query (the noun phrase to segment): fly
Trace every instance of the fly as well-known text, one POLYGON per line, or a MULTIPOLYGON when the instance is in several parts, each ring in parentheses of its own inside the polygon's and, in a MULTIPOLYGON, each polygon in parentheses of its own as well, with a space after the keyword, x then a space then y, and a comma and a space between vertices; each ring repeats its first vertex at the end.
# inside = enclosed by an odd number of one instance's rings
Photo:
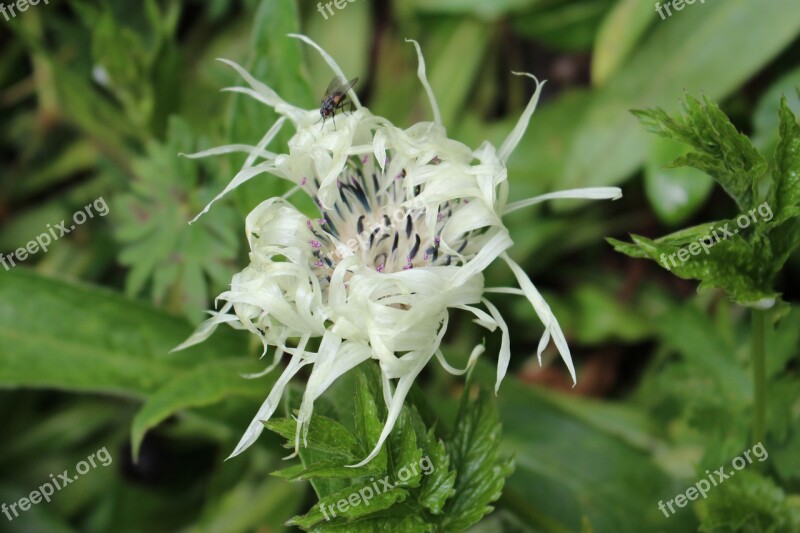
POLYGON ((341 109, 348 103, 350 104, 350 111, 352 111, 352 102, 347 101, 347 93, 358 81, 357 77, 345 82, 343 78, 337 76, 331 81, 326 90, 325 95, 321 102, 320 112, 323 122, 322 126, 324 127, 324 121, 331 117, 334 121, 334 129, 335 127, 335 116, 336 110, 341 109))

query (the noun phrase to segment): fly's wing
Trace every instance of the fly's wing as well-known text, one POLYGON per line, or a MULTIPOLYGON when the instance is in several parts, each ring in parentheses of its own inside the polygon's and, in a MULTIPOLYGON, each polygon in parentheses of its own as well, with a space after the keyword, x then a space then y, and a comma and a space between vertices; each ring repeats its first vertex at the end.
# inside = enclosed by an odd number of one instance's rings
POLYGON ((345 81, 343 77, 337 76, 332 79, 327 88, 325 93, 325 97, 337 94, 343 95, 353 87, 358 80, 358 77, 354 78, 349 81, 345 81))

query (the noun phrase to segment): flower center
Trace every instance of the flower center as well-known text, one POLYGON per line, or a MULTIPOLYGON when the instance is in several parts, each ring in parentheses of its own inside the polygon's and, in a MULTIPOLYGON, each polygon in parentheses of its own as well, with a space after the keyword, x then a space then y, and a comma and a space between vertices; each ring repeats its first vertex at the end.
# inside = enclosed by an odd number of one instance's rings
MULTIPOLYGON (((319 209, 322 217, 307 224, 314 237, 309 243, 314 259, 312 264, 320 279, 329 278, 341 258, 353 255, 360 256, 364 264, 379 272, 391 273, 425 266, 459 264, 464 258, 460 255, 469 242, 469 233, 462 234, 446 253, 441 248, 441 233, 459 205, 470 203, 467 199, 444 202, 439 208, 432 232, 426 218, 427 209, 414 200, 424 186, 415 186, 411 195, 405 181, 407 174, 401 163, 393 160, 390 153, 387 157, 383 170, 372 155, 352 156, 337 180, 338 197, 329 209, 324 208, 317 195, 320 185, 318 178, 302 178, 301 187, 311 195, 319 209)), ((437 157, 430 164, 440 164, 437 157)))

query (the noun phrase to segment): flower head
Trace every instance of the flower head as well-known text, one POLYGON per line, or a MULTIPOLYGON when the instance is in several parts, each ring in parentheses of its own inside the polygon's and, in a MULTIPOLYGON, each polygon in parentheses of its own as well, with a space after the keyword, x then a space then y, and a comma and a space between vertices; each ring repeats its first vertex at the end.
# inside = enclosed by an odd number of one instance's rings
MULTIPOLYGON (((563 191, 508 205, 507 160, 527 127, 543 85, 536 80, 537 88, 519 122, 499 150, 486 141, 475 151, 447 137, 426 74, 419 45, 412 41, 418 53, 420 79, 428 94, 435 119, 402 129, 369 112, 350 91, 356 110, 319 125, 319 111, 295 108, 234 63, 227 61, 250 85, 229 89, 261 100, 283 115, 256 146, 224 146, 189 156, 198 157, 244 150, 249 155, 244 165, 217 199, 243 182, 266 172, 293 182, 294 188, 284 197, 266 199, 246 217, 251 264, 233 278, 230 289, 217 297, 226 303, 178 349, 203 341, 221 322, 249 330, 261 339, 265 351, 273 346, 274 360, 265 373, 275 368, 286 353, 291 358, 231 456, 237 455, 254 442, 277 407, 287 382, 305 365, 313 364, 297 419, 296 450, 305 436, 315 400, 341 375, 370 358, 379 361, 388 416, 379 440, 363 464, 374 458, 392 429, 415 378, 434 355, 451 373, 465 373, 448 365, 439 349, 451 307, 471 312, 481 327, 502 332, 496 387, 502 382, 510 359, 509 331, 499 311, 485 296, 483 270, 499 256, 509 265, 519 284, 519 289, 496 289, 526 296, 546 328, 538 348, 538 358, 552 337, 574 380, 575 372, 564 336, 551 310, 519 265, 504 253, 513 243, 501 218, 505 213, 551 198, 619 198, 618 188, 597 188, 563 191), (288 119, 296 130, 284 155, 267 151, 267 146, 288 119), (289 203, 288 198, 300 190, 315 199, 320 215, 310 219, 289 203), (314 352, 308 347, 311 339, 320 339, 314 352)), ((294 35, 318 50, 337 76, 346 79, 331 57, 305 36, 294 35)), ((473 350, 468 367, 483 350, 480 345, 473 350)))

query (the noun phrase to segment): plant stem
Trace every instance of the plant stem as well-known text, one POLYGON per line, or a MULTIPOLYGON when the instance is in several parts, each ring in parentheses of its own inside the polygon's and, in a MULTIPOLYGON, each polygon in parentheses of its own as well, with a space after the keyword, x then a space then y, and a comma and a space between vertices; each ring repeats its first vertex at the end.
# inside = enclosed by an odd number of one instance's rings
POLYGON ((753 443, 763 442, 765 438, 766 400, 766 371, 764 329, 765 325, 765 312, 761 310, 751 309, 752 327, 753 358, 754 402, 753 435, 753 443))

